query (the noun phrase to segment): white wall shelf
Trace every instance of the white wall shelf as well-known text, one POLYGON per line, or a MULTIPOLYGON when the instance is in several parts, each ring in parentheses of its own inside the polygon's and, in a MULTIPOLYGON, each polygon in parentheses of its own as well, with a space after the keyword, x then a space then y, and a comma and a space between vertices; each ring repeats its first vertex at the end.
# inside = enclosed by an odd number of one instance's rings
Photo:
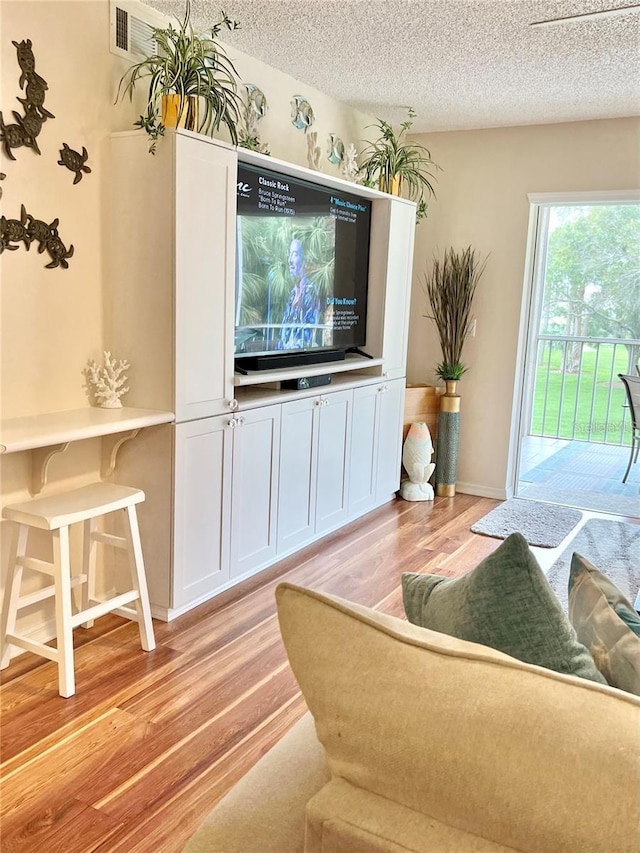
POLYGON ((370 374, 343 372, 332 376, 332 380, 330 384, 304 389, 282 389, 279 382, 239 387, 236 396, 239 412, 253 407, 311 397, 316 397, 338 390, 346 390, 362 386, 380 383, 384 379, 378 374, 370 374))
POLYGON ((234 386, 256 385, 325 374, 333 374, 357 370, 365 370, 379 367, 383 365, 383 359, 379 358, 370 359, 355 355, 347 355, 346 359, 342 361, 314 364, 305 366, 286 368, 276 370, 250 371, 246 374, 234 373, 234 386))
POLYGON ((174 422, 174 412, 123 407, 112 409, 97 407, 86 408, 8 419, 0 422, 0 453, 5 454, 31 450, 31 482, 30 491, 33 496, 39 494, 47 483, 49 466, 55 456, 66 451, 71 442, 100 437, 103 441, 103 453, 102 476, 110 476, 115 470, 118 452, 124 443, 136 437, 141 429, 145 427, 174 422), (106 437, 116 435, 120 436, 112 441, 106 437), (110 442, 108 449, 104 442, 110 442))
POLYGON ((123 407, 115 409, 109 409, 88 406, 80 409, 7 419, 0 422, 0 453, 10 453, 39 448, 118 433, 153 425, 174 422, 174 412, 123 407))

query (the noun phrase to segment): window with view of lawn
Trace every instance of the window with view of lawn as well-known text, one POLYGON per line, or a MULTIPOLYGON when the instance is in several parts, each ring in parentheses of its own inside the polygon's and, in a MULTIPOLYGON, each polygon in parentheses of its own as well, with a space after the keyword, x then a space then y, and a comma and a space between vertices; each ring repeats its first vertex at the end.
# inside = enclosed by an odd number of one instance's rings
MULTIPOLYGON (((626 514, 630 507, 616 499, 627 494, 621 482, 631 446, 631 423, 624 386, 618 375, 640 373, 640 201, 626 202, 539 205, 533 278, 534 288, 526 373, 523 426, 521 437, 518 494, 542 498, 543 485, 577 493, 609 493, 612 501, 574 496, 574 505, 626 514)), ((629 497, 638 495, 637 471, 630 479, 629 497)))

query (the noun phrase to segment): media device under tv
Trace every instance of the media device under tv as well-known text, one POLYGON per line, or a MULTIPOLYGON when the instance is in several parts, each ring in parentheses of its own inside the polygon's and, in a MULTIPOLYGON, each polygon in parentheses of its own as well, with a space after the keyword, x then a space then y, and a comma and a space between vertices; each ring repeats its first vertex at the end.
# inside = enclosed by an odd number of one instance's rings
POLYGON ((236 238, 235 339, 236 369, 240 371, 282 368, 344 359, 345 352, 365 346, 371 209, 371 202, 352 194, 262 168, 240 163, 238 169, 236 238))
POLYGON ((307 390, 312 388, 325 386, 331 384, 332 380, 331 374, 324 374, 320 375, 307 377, 300 377, 296 379, 284 380, 281 383, 281 387, 286 390, 307 390))

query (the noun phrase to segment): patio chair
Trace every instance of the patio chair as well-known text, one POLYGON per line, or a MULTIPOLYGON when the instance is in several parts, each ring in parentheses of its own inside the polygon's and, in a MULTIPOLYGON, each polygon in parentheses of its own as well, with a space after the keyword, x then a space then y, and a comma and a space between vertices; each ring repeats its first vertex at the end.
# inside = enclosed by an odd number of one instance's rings
POLYGON ((640 449, 640 376, 635 376, 622 374, 618 374, 619 378, 623 383, 625 387, 631 420, 631 447, 628 465, 624 476, 622 482, 626 482, 632 464, 637 462, 640 449))

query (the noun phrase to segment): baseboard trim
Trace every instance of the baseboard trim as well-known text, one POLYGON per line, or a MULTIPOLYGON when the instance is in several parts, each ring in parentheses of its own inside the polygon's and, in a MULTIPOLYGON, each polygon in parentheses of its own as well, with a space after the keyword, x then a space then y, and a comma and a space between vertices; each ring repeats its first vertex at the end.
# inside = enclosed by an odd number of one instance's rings
POLYGON ((456 485, 456 491, 458 492, 475 496, 483 497, 500 500, 507 500, 507 492, 506 488, 498 489, 471 483, 458 482, 456 485))

